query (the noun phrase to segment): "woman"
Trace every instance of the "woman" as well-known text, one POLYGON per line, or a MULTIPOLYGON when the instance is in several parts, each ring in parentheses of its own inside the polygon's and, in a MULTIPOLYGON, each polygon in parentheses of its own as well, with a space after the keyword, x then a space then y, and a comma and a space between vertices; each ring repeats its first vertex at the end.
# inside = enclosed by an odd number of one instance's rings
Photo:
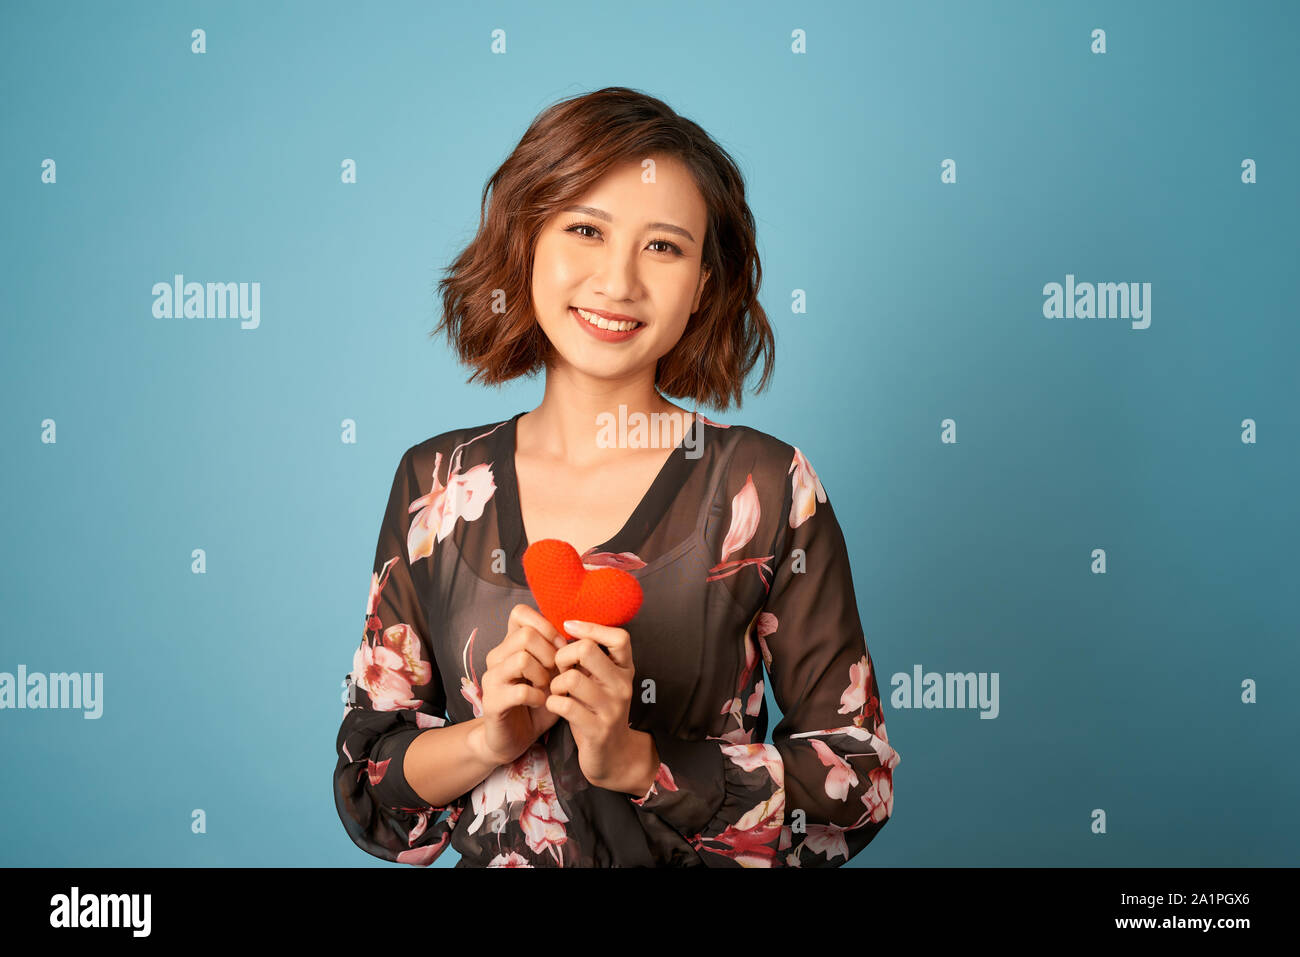
POLYGON ((441 282, 445 331, 462 360, 489 385, 545 370, 545 394, 538 408, 507 420, 444 432, 406 450, 397 468, 379 536, 362 643, 357 649, 337 745, 334 797, 348 835, 366 852, 391 861, 427 866, 449 845, 462 855, 457 866, 841 866, 869 842, 892 814, 892 771, 900 759, 888 742, 876 677, 861 628, 844 538, 818 476, 800 449, 753 428, 716 422, 668 401, 668 394, 723 408, 741 403, 745 374, 765 355, 760 392, 771 373, 773 336, 756 295, 761 273, 742 177, 729 156, 696 125, 651 96, 611 87, 556 104, 540 115, 484 189, 479 234, 441 282), (639 579, 645 602, 625 628, 570 622, 563 636, 536 609, 521 566, 527 544, 546 537, 571 543, 587 568, 620 567, 639 579), (768 745, 764 674, 783 715, 768 745))

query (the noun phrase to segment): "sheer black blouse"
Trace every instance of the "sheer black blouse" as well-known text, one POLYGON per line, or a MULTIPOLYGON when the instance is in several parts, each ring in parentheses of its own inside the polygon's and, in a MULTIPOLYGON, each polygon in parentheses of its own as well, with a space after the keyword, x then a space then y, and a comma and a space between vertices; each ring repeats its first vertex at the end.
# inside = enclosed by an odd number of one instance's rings
POLYGON ((404 752, 422 731, 481 716, 480 680, 488 651, 504 639, 510 608, 533 601, 521 567, 525 542, 514 472, 515 425, 522 412, 502 422, 441 433, 406 450, 398 464, 380 529, 361 642, 354 655, 333 777, 335 805, 350 838, 365 852, 390 861, 427 866, 450 845, 462 856, 456 866, 512 867, 593 866, 839 866, 867 845, 893 813, 892 773, 900 758, 888 741, 875 671, 861 626, 845 541, 821 480, 800 449, 750 427, 716 423, 699 414, 621 530, 582 556, 588 569, 610 564, 632 573, 644 588, 644 605, 628 625, 636 673, 628 723, 653 737, 661 762, 654 782, 640 798, 590 785, 580 770, 573 734, 563 717, 510 765, 501 767, 445 808, 428 805, 403 776, 404 752), (766 679, 783 716, 767 744, 766 679))

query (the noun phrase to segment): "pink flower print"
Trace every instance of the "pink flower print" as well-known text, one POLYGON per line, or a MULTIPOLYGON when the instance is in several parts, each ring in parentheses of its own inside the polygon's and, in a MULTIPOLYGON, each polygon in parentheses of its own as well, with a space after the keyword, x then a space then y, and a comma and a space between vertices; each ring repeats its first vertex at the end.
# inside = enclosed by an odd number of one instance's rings
POLYGON ((436 844, 399 852, 396 858, 397 862, 414 866, 427 866, 436 858, 449 839, 449 832, 436 844))
POLYGON ((395 555, 384 563, 379 573, 372 573, 369 595, 367 604, 365 630, 367 632, 378 631, 384 626, 376 614, 381 593, 387 582, 390 570, 394 563, 400 560, 400 555, 395 555))
POLYGON ((548 759, 545 745, 539 740, 532 745, 509 766, 509 773, 515 779, 528 791, 543 789, 549 787, 553 790, 548 759))
MULTIPOLYGON (((891 773, 900 761, 900 756, 891 746, 884 735, 884 724, 882 720, 878 726, 879 734, 875 734, 856 724, 849 726, 798 733, 791 735, 791 739, 806 738, 821 735, 846 735, 856 740, 867 742, 872 750, 858 753, 842 753, 835 756, 839 765, 848 766, 842 759, 853 757, 876 757, 879 768, 891 773)), ((825 759, 830 750, 823 743, 812 741, 824 764, 831 764, 825 759)), ((828 793, 830 793, 830 786, 828 777, 828 793)))
MULTIPOLYGON (((447 820, 448 827, 444 831, 441 837, 436 843, 420 848, 415 848, 397 853, 397 862, 417 866, 426 866, 431 863, 449 843, 452 830, 464 808, 458 806, 452 811, 447 820)), ((424 826, 417 825, 420 835, 424 830, 424 826)), ((428 811, 442 810, 432 808, 428 811)))
POLYGON ((824 854, 829 862, 838 856, 843 856, 847 862, 849 857, 848 852, 847 842, 844 836, 846 829, 833 824, 812 824, 807 826, 805 838, 802 844, 815 853, 824 854))
POLYGON ((483 713, 483 709, 481 691, 477 685, 471 682, 469 678, 462 677, 461 682, 461 690, 462 696, 473 706, 474 717, 481 717, 483 713))
POLYGON ((652 796, 658 793, 659 786, 672 792, 678 790, 671 771, 667 765, 661 761, 657 770, 656 775, 645 795, 640 798, 632 799, 632 803, 640 806, 652 796))
POLYGON ((556 795, 544 744, 535 743, 512 765, 512 771, 518 774, 526 787, 525 803, 519 821, 529 846, 536 854, 548 850, 559 864, 563 864, 560 848, 568 839, 564 824, 569 820, 556 795))
POLYGON ((611 567, 630 572, 645 567, 645 562, 632 552, 598 552, 593 549, 580 556, 584 566, 588 570, 593 570, 600 567, 611 567))
MULTIPOLYGON (((447 809, 443 807, 434 807, 430 805, 423 806, 411 808, 399 807, 398 810, 416 813, 417 818, 416 823, 411 827, 408 833, 408 846, 413 846, 420 837, 425 833, 433 815, 447 809)), ((452 824, 463 808, 458 806, 449 820, 452 824)))
POLYGON ((742 745, 722 746, 719 750, 736 765, 744 771, 752 771, 760 767, 765 768, 779 791, 784 789, 784 764, 777 749, 773 744, 758 743, 742 745))
POLYGON ((444 540, 452 530, 458 517, 469 522, 480 518, 484 507, 496 490, 493 473, 489 463, 480 463, 461 475, 454 469, 450 472, 447 485, 443 486, 438 478, 442 455, 439 451, 435 455, 432 491, 410 503, 408 512, 417 512, 409 527, 407 544, 410 563, 431 555, 435 542, 444 540))
MULTIPOLYGON (((355 683, 366 692, 370 699, 372 710, 387 711, 418 708, 421 702, 413 696, 411 674, 407 669, 407 660, 385 643, 373 645, 363 640, 354 654, 352 674, 356 676, 355 683)), ((406 628, 401 624, 394 628, 406 628)))
POLYGON ((733 498, 731 508, 731 524, 727 535, 722 544, 720 562, 725 562, 729 555, 746 545, 752 538, 758 526, 761 514, 761 508, 751 472, 747 477, 745 485, 733 498))
POLYGON ((536 853, 550 852, 558 864, 563 864, 559 848, 568 840, 564 823, 567 819, 554 792, 549 790, 529 791, 519 822, 529 847, 536 853))
MULTIPOLYGON (((370 625, 370 620, 374 617, 382 587, 379 574, 372 572, 369 594, 366 611, 367 630, 376 630, 380 624, 370 625)), ((397 560, 400 556, 396 556, 385 563, 382 570, 386 579, 387 572, 393 561, 397 560)))
POLYGON ((742 726, 727 732, 719 737, 732 745, 748 745, 753 743, 753 728, 746 728, 742 726))
POLYGON ((748 544, 756 532, 761 516, 760 501, 750 472, 744 486, 733 498, 731 508, 731 520, 728 532, 722 544, 719 563, 709 570, 710 574, 705 581, 714 581, 734 574, 747 565, 758 565, 760 577, 766 590, 770 585, 768 577, 771 573, 771 567, 767 563, 773 556, 754 557, 727 561, 728 556, 748 544))
POLYGON ((871 675, 870 663, 865 653, 859 661, 850 666, 850 685, 842 692, 840 700, 841 706, 836 713, 845 714, 857 711, 863 707, 866 701, 871 675))
POLYGON ((518 821, 532 850, 538 853, 548 849, 562 863, 558 848, 568 839, 564 824, 568 820, 556 796, 544 745, 535 743, 509 765, 498 767, 471 792, 470 803, 476 816, 467 833, 475 833, 488 815, 516 801, 525 802, 518 821))
POLYGON ((879 704, 879 699, 874 695, 869 695, 861 713, 854 715, 853 721, 856 725, 861 726, 867 723, 871 717, 880 715, 879 704))
MULTIPOLYGON (((744 635, 745 665, 740 684, 741 689, 747 682, 757 663, 758 653, 755 642, 751 639, 748 627, 744 635)), ((751 626, 757 626, 757 616, 751 622, 751 626)))
POLYGON ((478 628, 474 628, 462 652, 463 675, 461 679, 461 694, 472 705, 475 717, 481 717, 483 713, 482 696, 482 691, 473 666, 472 649, 473 642, 478 628))
POLYGON ((367 766, 364 770, 368 777, 369 784, 373 787, 379 784, 385 775, 391 759, 386 759, 381 762, 376 762, 372 759, 367 758, 367 766))
MULTIPOLYGON (((738 693, 742 693, 749 681, 758 662, 759 654, 756 644, 748 628, 744 636, 744 646, 746 655, 745 664, 738 686, 738 693)), ((763 698, 763 684, 761 677, 755 684, 755 689, 748 698, 745 710, 747 715, 754 716, 758 715, 763 698)))
POLYGON ((507 854, 499 854, 490 860, 486 866, 490 868, 495 868, 499 867, 506 868, 531 868, 534 866, 528 862, 526 858, 516 852, 511 851, 507 854))
POLYGON ((831 748, 821 741, 813 739, 809 742, 816 752, 823 765, 831 768, 824 785, 825 793, 830 797, 846 801, 849 790, 859 783, 858 778, 848 763, 837 755, 831 748))
POLYGON ((778 618, 770 612, 761 612, 758 618, 756 628, 756 634, 765 665, 770 669, 772 662, 772 657, 770 649, 765 641, 765 637, 776 632, 778 627, 778 618))
MULTIPOLYGON (((873 735, 871 744, 881 767, 891 770, 898 765, 901 756, 892 748, 884 737, 879 735, 873 735)), ((883 723, 880 728, 883 732, 883 723)))
POLYGON ((475 834, 489 814, 506 807, 509 802, 524 800, 528 793, 528 781, 513 770, 517 761, 508 766, 498 766, 481 782, 472 790, 469 805, 476 816, 467 829, 467 833, 475 834))
POLYGON ((880 766, 868 772, 870 785, 861 797, 868 810, 869 819, 874 823, 879 823, 892 815, 893 807, 892 771, 890 767, 880 766))
POLYGON ((780 836, 785 807, 784 789, 777 789, 768 799, 752 808, 733 824, 714 837, 700 839, 696 844, 697 848, 707 841, 724 845, 724 848, 710 847, 706 850, 731 858, 744 867, 772 867, 776 852, 770 843, 780 836))
POLYGON ((387 629, 382 636, 382 644, 401 657, 403 663, 404 675, 413 687, 428 684, 432 677, 432 668, 430 663, 424 658, 422 644, 415 630, 405 623, 398 623, 387 629))
POLYGON ((426 831, 432 808, 424 808, 417 812, 417 823, 411 827, 408 833, 408 846, 413 846, 416 841, 426 831))
POLYGON ((826 493, 815 471, 807 459, 798 448, 794 447, 794 455, 789 471, 792 476, 793 497, 789 519, 790 528, 796 528, 815 513, 816 502, 827 502, 826 493))

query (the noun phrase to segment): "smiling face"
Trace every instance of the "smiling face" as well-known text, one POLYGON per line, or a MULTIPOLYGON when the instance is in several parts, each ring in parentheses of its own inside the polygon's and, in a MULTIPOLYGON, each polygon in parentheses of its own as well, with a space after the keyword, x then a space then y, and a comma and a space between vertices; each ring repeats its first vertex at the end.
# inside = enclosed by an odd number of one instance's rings
POLYGON ((643 182, 640 161, 629 161, 608 172, 584 195, 545 224, 537 241, 532 268, 532 294, 535 316, 554 349, 552 363, 601 379, 624 378, 649 370, 651 379, 656 362, 678 343, 692 313, 698 310, 708 271, 701 266, 708 208, 687 167, 673 157, 655 157, 655 182, 643 182), (588 323, 577 309, 634 319, 641 324, 628 333, 617 330, 618 320, 606 321, 607 331, 588 323))

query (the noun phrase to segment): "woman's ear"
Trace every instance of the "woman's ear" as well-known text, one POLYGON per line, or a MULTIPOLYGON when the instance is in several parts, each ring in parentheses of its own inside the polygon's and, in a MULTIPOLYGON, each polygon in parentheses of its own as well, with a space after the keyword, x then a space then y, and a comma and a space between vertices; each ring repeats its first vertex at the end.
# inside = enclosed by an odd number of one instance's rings
POLYGON ((698 311, 703 292, 711 273, 710 268, 706 266, 702 268, 701 278, 698 285, 691 312, 693 314, 698 311))

